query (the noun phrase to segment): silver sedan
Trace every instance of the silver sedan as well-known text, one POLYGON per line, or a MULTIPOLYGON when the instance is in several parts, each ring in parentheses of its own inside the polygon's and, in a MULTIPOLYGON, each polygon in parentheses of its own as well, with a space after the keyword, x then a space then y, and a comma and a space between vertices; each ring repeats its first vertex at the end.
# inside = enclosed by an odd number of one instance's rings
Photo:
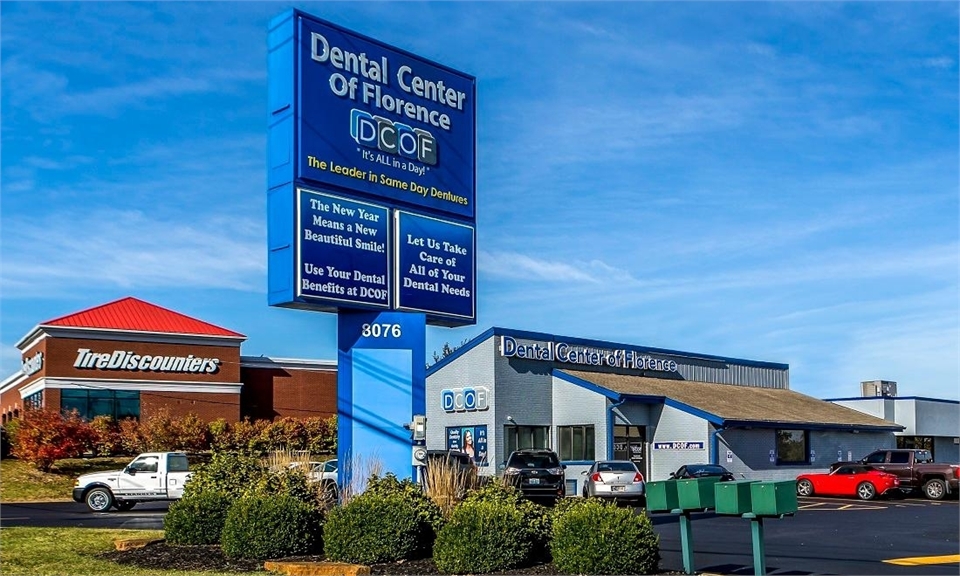
POLYGON ((642 505, 645 501, 645 483, 642 475, 633 462, 628 460, 606 460, 595 462, 588 471, 581 473, 587 477, 584 481, 582 493, 584 497, 596 497, 625 502, 631 502, 642 505))

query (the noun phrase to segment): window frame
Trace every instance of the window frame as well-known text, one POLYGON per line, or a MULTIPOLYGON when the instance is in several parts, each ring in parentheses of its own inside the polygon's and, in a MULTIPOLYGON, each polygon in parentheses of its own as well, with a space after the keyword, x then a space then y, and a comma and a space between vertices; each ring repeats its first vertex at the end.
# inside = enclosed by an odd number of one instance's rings
POLYGON ((797 429, 775 429, 775 462, 776 466, 781 466, 804 465, 810 464, 810 452, 809 448, 810 444, 809 430, 797 429), (794 441, 792 437, 797 433, 801 434, 802 453, 802 457, 798 459, 793 458, 789 459, 783 456, 786 448, 782 443, 784 433, 789 433, 791 437, 790 441, 794 441))
POLYGON ((545 426, 504 425, 504 440, 505 458, 515 451, 521 449, 552 449, 550 435, 550 426, 545 426), (531 445, 520 445, 521 434, 525 435, 529 434, 529 438, 523 438, 529 441, 531 445), (537 433, 542 431, 543 437, 542 442, 543 446, 537 446, 537 433))
POLYGON ((558 452, 561 461, 595 461, 596 443, 595 424, 579 424, 577 425, 557 426, 558 452), (579 432, 580 453, 577 455, 577 432, 579 432))

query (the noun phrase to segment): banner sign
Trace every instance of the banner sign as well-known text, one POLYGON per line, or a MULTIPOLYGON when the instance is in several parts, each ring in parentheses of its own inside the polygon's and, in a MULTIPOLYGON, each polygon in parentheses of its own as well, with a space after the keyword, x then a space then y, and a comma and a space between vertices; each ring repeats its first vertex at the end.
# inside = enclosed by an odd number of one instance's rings
POLYGON ((454 450, 464 452, 472 458, 477 466, 488 466, 487 435, 487 425, 476 425, 478 426, 454 427, 447 427, 447 450, 454 450))
POLYGON ((297 270, 297 297, 317 298, 384 308, 389 308, 389 211, 384 207, 302 189, 298 189, 298 249, 300 265, 297 270))
POLYGON ((704 442, 658 442, 653 444, 654 450, 704 450, 704 442))
POLYGON ((340 187, 414 206, 474 219, 475 215, 475 111, 476 83, 474 78, 299 12, 296 62, 299 109, 296 156, 299 178, 340 187))
POLYGON ((473 227, 401 211, 397 211, 396 235, 397 255, 396 291, 398 299, 397 310, 425 312, 428 316, 437 314, 473 320, 475 316, 475 260, 475 235, 473 227))

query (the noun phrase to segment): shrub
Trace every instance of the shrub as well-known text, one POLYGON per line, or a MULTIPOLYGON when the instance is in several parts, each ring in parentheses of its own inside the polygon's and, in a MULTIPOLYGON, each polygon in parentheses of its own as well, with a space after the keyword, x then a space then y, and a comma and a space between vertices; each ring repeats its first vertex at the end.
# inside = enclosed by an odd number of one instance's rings
POLYGON ((534 543, 533 535, 527 525, 523 514, 512 504, 505 500, 483 500, 465 501, 455 509, 449 520, 437 535, 433 551, 433 558, 438 569, 445 573, 468 574, 491 572, 521 567, 529 563, 532 558, 534 543))
POLYGON ((234 500, 229 495, 215 491, 208 491, 187 496, 171 504, 164 520, 165 539, 173 544, 188 545, 208 545, 219 544, 229 508, 234 500))
POLYGON ((274 470, 266 470, 255 484, 246 493, 260 496, 281 495, 287 495, 318 509, 325 508, 334 503, 325 495, 322 484, 315 482, 311 482, 307 477, 305 468, 290 468, 284 467, 274 470))
POLYGON ((166 407, 161 407, 152 415, 141 422, 141 430, 148 451, 164 451, 174 449, 177 443, 178 437, 178 431, 176 423, 171 415, 170 410, 166 407))
POLYGON ((235 450, 238 448, 232 444, 232 435, 230 426, 225 419, 220 418, 208 424, 208 436, 210 440, 210 448, 215 451, 222 451, 235 450))
POLYGON ((388 473, 382 477, 375 475, 370 478, 367 484, 366 492, 372 495, 385 496, 397 495, 407 502, 415 511, 419 519, 429 525, 433 530, 429 543, 425 543, 424 550, 429 555, 433 536, 442 526, 444 519, 442 511, 438 505, 423 491, 421 487, 410 479, 399 480, 394 474, 388 473))
POLYGON ((366 492, 353 498, 348 504, 334 509, 328 514, 324 530, 324 548, 328 559, 352 563, 373 564, 422 557, 424 549, 424 540, 432 543, 434 535, 431 526, 421 518, 408 499, 399 494, 379 494, 366 492))
POLYGON ((221 548, 228 558, 243 558, 261 560, 316 553, 322 549, 323 543, 321 533, 322 527, 320 515, 314 508, 289 496, 282 495, 261 497, 251 496, 236 500, 228 511, 221 538, 221 548))
POLYGON ((337 454, 337 418, 335 415, 328 418, 309 418, 304 422, 308 439, 306 449, 312 454, 337 454))
POLYGON ((208 432, 206 423, 193 413, 190 413, 182 417, 174 420, 175 449, 193 452, 200 452, 208 449, 210 445, 210 437, 208 432))
POLYGON ((589 500, 573 507, 555 519, 552 530, 553 536, 550 544, 554 564, 563 572, 575 574, 657 574, 660 557, 659 550, 659 538, 653 530, 650 520, 644 515, 635 514, 633 510, 620 508, 614 504, 589 500))
POLYGON ((487 502, 494 502, 514 508, 520 512, 530 533, 532 553, 531 560, 536 561, 549 559, 549 542, 551 535, 551 513, 549 508, 525 499, 518 489, 504 482, 502 478, 494 480, 477 490, 471 492, 464 498, 464 503, 487 502))
POLYGON ((118 423, 122 452, 129 454, 136 454, 147 451, 147 444, 142 427, 138 420, 131 418, 125 418, 118 423))
POLYGON ((215 453, 208 463, 198 466, 185 486, 185 496, 210 491, 221 492, 234 499, 240 497, 260 484, 267 472, 258 458, 234 453, 215 453))
POLYGON ((108 416, 102 415, 94 418, 90 421, 91 435, 91 444, 89 447, 95 456, 107 456, 119 454, 123 451, 120 432, 118 423, 108 416))
POLYGON ((89 425, 81 419, 76 411, 63 415, 57 411, 42 409, 30 409, 25 412, 16 437, 16 443, 13 447, 13 455, 25 461, 33 463, 38 469, 45 472, 49 471, 57 459, 80 457, 91 442, 93 432, 89 425))

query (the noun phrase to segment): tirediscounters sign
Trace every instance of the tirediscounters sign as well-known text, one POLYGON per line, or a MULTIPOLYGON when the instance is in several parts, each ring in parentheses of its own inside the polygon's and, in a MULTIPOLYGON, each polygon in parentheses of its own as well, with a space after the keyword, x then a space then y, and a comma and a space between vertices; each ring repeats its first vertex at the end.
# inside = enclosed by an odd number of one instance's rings
POLYGON ((341 309, 374 309, 425 312, 428 323, 455 326, 475 324, 476 82, 475 78, 293 9, 272 21, 269 36, 268 237, 268 300, 271 305, 335 312, 341 309), (452 250, 428 254, 399 235, 397 229, 411 224, 424 230, 417 237, 452 250))

